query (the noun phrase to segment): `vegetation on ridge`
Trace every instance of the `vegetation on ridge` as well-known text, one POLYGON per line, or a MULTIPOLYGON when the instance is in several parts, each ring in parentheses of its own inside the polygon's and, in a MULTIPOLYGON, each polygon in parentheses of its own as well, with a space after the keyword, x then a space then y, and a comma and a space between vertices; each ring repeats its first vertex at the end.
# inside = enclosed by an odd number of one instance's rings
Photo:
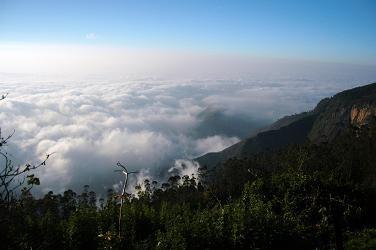
POLYGON ((96 194, 86 186, 80 195, 68 190, 61 194, 54 194, 50 192, 40 199, 33 198, 29 192, 24 192, 18 201, 14 201, 13 210, 1 210, 1 242, 5 249, 166 249, 297 249, 332 248, 344 245, 351 249, 370 248, 375 247, 376 209, 376 170, 373 165, 376 160, 376 122, 371 122, 367 127, 350 129, 347 133, 330 143, 318 145, 308 144, 291 146, 279 151, 257 154, 247 159, 231 159, 220 168, 212 172, 201 169, 200 181, 190 176, 172 176, 167 183, 159 184, 148 179, 143 183, 144 189, 137 185, 138 195, 127 199, 123 208, 123 225, 120 239, 117 230, 117 216, 119 207, 116 196, 110 189, 106 200, 96 198, 96 194))

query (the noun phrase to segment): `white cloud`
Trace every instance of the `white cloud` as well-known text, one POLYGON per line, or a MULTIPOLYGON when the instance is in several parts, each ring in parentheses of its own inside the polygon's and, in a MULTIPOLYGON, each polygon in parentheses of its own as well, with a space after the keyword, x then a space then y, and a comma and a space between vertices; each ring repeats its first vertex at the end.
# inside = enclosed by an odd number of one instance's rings
POLYGON ((85 35, 85 38, 89 40, 95 40, 97 37, 98 36, 94 33, 89 33, 85 35))
POLYGON ((78 189, 85 184, 98 187, 111 187, 119 178, 112 172, 114 164, 118 161, 126 162, 133 169, 151 169, 154 174, 177 158, 197 156, 213 149, 218 150, 230 145, 235 140, 222 135, 212 139, 215 145, 208 145, 208 139, 192 138, 191 133, 199 122, 197 115, 206 107, 200 95, 196 96, 200 91, 200 85, 184 84, 170 85, 137 82, 122 84, 103 84, 97 83, 81 84, 7 84, 1 87, 11 94, 6 100, 0 103, 1 127, 5 133, 15 129, 16 131, 9 149, 12 153, 16 162, 22 164, 26 159, 35 162, 44 157, 46 153, 57 152, 50 159, 47 167, 39 172, 44 189, 62 190, 68 187, 78 189), (192 92, 184 92, 188 87, 192 92))
MULTIPOLYGON (((200 166, 198 162, 190 160, 182 159, 177 159, 174 164, 174 166, 169 169, 168 172, 172 175, 178 175, 182 177, 185 176, 189 176, 190 178, 194 177, 197 180, 199 180, 199 170, 200 166)), ((182 179, 179 181, 182 182, 182 179)))
MULTIPOLYGON (((73 188, 78 191, 84 184, 88 184, 98 191, 103 192, 123 179, 112 171, 118 160, 135 170, 150 169, 144 176, 159 176, 163 168, 167 171, 172 165, 183 174, 192 174, 198 166, 177 159, 188 159, 212 151, 219 151, 239 140, 236 136, 224 133, 198 136, 194 134, 195 128, 205 121, 198 116, 209 107, 216 107, 233 116, 252 118, 258 120, 266 119, 273 120, 283 115, 304 111, 313 107, 321 98, 352 86, 330 79, 323 82, 313 79, 309 81, 305 79, 275 79, 260 81, 246 79, 230 80, 170 81, 143 79, 118 82, 50 83, 20 83, 4 80, 0 73, 1 91, 10 95, 0 103, 0 115, 2 134, 8 134, 15 128, 16 132, 7 150, 12 154, 12 159, 17 165, 27 161, 36 162, 44 157, 46 153, 57 152, 49 160, 47 166, 39 171, 42 185, 40 190, 62 191, 67 188, 73 188), (186 170, 182 165, 191 166, 186 170)), ((230 119, 226 125, 232 125, 230 119)), ((218 127, 224 124, 213 124, 218 127)))
POLYGON ((218 152, 240 141, 240 139, 236 137, 224 137, 217 135, 213 136, 211 136, 206 138, 198 139, 196 142, 196 151, 198 152, 202 152, 202 154, 208 153, 211 152, 218 152))

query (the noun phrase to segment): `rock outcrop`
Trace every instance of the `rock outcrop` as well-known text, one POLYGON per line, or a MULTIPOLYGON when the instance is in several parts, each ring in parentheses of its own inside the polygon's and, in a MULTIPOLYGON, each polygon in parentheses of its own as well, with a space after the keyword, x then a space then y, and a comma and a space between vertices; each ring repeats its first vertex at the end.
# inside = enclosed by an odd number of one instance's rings
POLYGON ((376 116, 376 106, 367 105, 365 106, 360 106, 354 105, 351 110, 350 115, 350 123, 354 126, 362 126, 366 124, 372 116, 376 116))
POLYGON ((289 144, 302 143, 308 140, 315 143, 329 142, 342 133, 351 126, 362 126, 368 123, 366 122, 376 115, 376 82, 375 83, 359 87, 341 92, 330 98, 326 98, 319 102, 314 110, 295 115, 285 117, 279 120, 261 132, 250 137, 220 152, 207 154, 196 159, 200 164, 212 167, 232 157, 243 158, 251 154, 268 150, 281 148, 289 144))

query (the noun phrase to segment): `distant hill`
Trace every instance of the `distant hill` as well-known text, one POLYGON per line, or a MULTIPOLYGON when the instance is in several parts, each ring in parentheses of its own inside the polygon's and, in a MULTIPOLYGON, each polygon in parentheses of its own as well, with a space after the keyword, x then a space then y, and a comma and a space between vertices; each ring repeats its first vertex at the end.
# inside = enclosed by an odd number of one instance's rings
POLYGON ((290 144, 302 143, 308 140, 313 143, 329 142, 339 135, 350 126, 361 126, 367 123, 370 117, 376 116, 376 82, 368 85, 363 86, 344 91, 337 94, 330 98, 326 98, 320 101, 314 110, 290 116, 287 116, 277 121, 267 128, 256 134, 245 139, 234 145, 219 152, 213 153, 209 153, 195 159, 202 165, 211 168, 230 158, 244 158, 251 154, 280 148, 290 144))
POLYGON ((256 120, 249 117, 245 117, 240 115, 230 114, 223 110, 210 107, 202 111, 198 116, 198 120, 200 121, 196 127, 192 131, 192 136, 196 138, 200 138, 210 136, 218 135, 222 135, 232 137, 237 137, 241 139, 247 138, 253 133, 268 124, 268 121, 264 120, 256 120))

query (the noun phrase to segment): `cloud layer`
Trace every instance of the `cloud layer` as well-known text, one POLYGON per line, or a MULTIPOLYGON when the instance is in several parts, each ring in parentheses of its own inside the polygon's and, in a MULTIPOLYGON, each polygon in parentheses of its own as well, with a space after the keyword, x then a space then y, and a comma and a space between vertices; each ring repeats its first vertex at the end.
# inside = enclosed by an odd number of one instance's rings
MULTIPOLYGON (((158 176, 166 172, 175 164, 175 170, 187 171, 181 167, 184 160, 174 161, 178 159, 188 159, 208 152, 219 151, 239 141, 241 136, 223 130, 216 130, 215 123, 209 123, 217 133, 199 134, 193 132, 207 121, 202 114, 211 110, 220 111, 224 118, 217 126, 223 128, 237 126, 231 122, 240 121, 237 117, 249 121, 255 121, 259 126, 285 115, 311 109, 322 98, 354 85, 333 82, 329 85, 320 83, 316 80, 302 79, 282 79, 258 81, 250 80, 209 80, 173 82, 172 81, 150 80, 129 80, 121 83, 96 82, 88 83, 1 83, 1 91, 10 93, 7 99, 0 103, 0 118, 2 131, 5 135, 15 129, 16 133, 7 149, 16 164, 22 164, 26 161, 36 162, 44 157, 46 153, 57 152, 50 159, 47 166, 38 173, 42 183, 40 191, 52 190, 58 192, 71 188, 79 191, 84 184, 88 184, 99 192, 104 192, 122 179, 113 170, 118 160, 134 170, 148 170, 143 172, 145 176, 158 176)), ((189 173, 198 167, 192 163, 189 173)))

